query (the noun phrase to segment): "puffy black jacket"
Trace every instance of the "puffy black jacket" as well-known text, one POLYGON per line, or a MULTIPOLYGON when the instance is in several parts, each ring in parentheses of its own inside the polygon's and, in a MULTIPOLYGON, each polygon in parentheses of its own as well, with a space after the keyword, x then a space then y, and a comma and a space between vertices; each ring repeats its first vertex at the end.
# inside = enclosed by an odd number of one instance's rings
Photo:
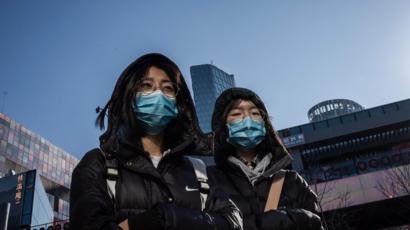
POLYGON ((216 101, 212 118, 212 128, 214 132, 214 154, 216 166, 209 169, 210 174, 237 205, 243 214, 245 230, 262 229, 322 229, 321 222, 318 212, 317 197, 302 177, 294 171, 286 170, 285 178, 277 210, 264 212, 265 205, 267 200, 271 184, 275 174, 288 167, 291 162, 291 157, 281 142, 269 119, 268 113, 264 104, 260 98, 253 92, 247 89, 241 88, 232 88, 223 92, 216 101), (228 156, 236 156, 236 151, 235 147, 226 141, 228 135, 226 123, 226 115, 234 104, 236 100, 245 100, 253 102, 258 109, 262 112, 266 130, 266 135, 264 139, 255 149, 257 155, 260 159, 268 153, 272 153, 272 159, 262 175, 252 185, 247 176, 240 167, 228 160, 228 156))
MULTIPOLYGON (((239 210, 215 185, 211 187, 206 204, 206 209, 202 212, 198 182, 191 162, 183 156, 188 150, 189 142, 176 147, 163 157, 157 168, 152 165, 147 152, 136 153, 124 147, 119 148, 123 155, 130 155, 135 156, 126 160, 118 157, 118 165, 119 177, 116 184, 116 197, 115 202, 110 198, 107 187, 105 158, 99 149, 93 149, 86 154, 74 170, 72 178, 70 204, 70 220, 72 228, 77 230, 86 229, 94 230, 101 229, 122 229, 117 225, 128 217, 130 229, 146 230, 155 229, 192 229, 195 225, 195 229, 242 229, 242 222, 239 210)), ((210 180, 210 184, 216 184, 210 180)))
POLYGON ((318 215, 317 197, 316 196, 302 177, 295 171, 286 170, 285 178, 277 210, 264 213, 265 206, 270 188, 275 172, 270 171, 264 174, 252 185, 247 177, 238 166, 229 163, 228 167, 221 168, 215 167, 209 168, 209 173, 213 178, 231 198, 241 211, 244 219, 244 230, 263 229, 320 229, 322 228, 320 219, 318 215))

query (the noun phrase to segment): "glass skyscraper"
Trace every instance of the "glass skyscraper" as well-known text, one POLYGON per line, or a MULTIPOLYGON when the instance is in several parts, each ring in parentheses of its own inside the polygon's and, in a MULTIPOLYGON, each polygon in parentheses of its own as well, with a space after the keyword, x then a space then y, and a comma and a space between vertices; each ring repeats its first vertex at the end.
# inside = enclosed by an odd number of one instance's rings
POLYGON ((71 176, 73 169, 78 162, 78 159, 51 143, 47 140, 27 129, 20 124, 11 119, 0 112, 0 177, 5 176, 11 169, 18 173, 36 169, 40 177, 48 197, 50 204, 54 211, 54 220, 65 220, 69 218, 69 189, 71 181, 71 176))
POLYGON ((190 69, 195 105, 198 115, 199 122, 202 130, 207 133, 211 131, 211 119, 214 107, 215 102, 218 96, 226 89, 231 88, 235 86, 234 75, 227 73, 213 65, 209 64, 191 66, 190 69))

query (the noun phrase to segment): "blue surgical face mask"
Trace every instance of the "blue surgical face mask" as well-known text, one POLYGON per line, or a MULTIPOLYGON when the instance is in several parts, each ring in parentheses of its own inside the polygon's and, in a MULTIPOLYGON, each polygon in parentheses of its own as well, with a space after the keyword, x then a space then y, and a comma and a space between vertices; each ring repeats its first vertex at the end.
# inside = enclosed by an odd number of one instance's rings
POLYGON ((172 120, 177 116, 178 112, 175 98, 170 98, 166 96, 159 90, 147 95, 138 92, 134 99, 133 108, 137 118, 142 123, 143 127, 147 134, 155 135, 161 133, 172 120))
POLYGON ((264 138, 266 134, 266 129, 263 121, 254 120, 249 117, 247 117, 241 120, 236 120, 227 124, 229 132, 229 136, 227 139, 227 141, 235 146, 246 150, 250 150, 255 148, 264 138))

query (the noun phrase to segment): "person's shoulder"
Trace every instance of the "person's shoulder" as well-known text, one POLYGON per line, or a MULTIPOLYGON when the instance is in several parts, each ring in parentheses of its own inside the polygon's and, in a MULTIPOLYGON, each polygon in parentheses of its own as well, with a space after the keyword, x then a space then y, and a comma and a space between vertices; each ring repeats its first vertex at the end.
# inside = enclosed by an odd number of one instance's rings
POLYGON ((284 170, 286 174, 286 180, 288 180, 297 185, 304 186, 304 187, 308 187, 308 183, 306 181, 297 171, 293 170, 284 170))
POLYGON ((71 191, 70 195, 76 199, 85 194, 81 195, 84 191, 95 188, 97 186, 101 186, 106 175, 105 161, 101 151, 97 148, 95 148, 85 153, 85 154, 80 161, 76 166, 72 172, 71 185, 71 191))
POLYGON ((76 167, 76 169, 83 168, 87 168, 92 169, 95 171, 99 171, 104 168, 105 168, 105 160, 102 152, 99 148, 95 148, 85 153, 85 154, 80 161, 76 167))
POLYGON ((288 188, 292 188, 296 189, 300 191, 304 191, 315 196, 317 196, 316 195, 310 187, 308 183, 297 171, 291 170, 286 170, 286 173, 285 182, 288 188))
POLYGON ((293 194, 297 197, 295 197, 299 202, 300 207, 302 207, 307 210, 313 212, 317 214, 318 211, 316 203, 317 203, 317 196, 315 192, 314 192, 307 182, 297 171, 291 170, 286 170, 287 172, 285 180, 285 186, 287 191, 287 194, 293 194), (287 183, 286 181, 287 179, 288 181, 287 183))
POLYGON ((300 175, 297 171, 290 169, 282 169, 283 172, 285 172, 286 176, 289 177, 297 178, 301 176, 300 175))

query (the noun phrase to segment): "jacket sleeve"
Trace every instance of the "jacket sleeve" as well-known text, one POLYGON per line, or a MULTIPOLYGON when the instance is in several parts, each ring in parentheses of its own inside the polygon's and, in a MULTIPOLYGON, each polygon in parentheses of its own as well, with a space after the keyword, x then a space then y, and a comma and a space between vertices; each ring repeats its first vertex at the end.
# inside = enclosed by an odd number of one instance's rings
POLYGON ((231 229, 234 230, 242 230, 242 217, 240 212, 236 205, 229 199, 227 195, 211 183, 209 183, 211 187, 207 198, 205 210, 204 211, 194 210, 170 204, 164 204, 157 207, 158 211, 163 218, 164 224, 164 229, 168 229, 191 230, 193 227, 197 230, 231 229))
POLYGON ((211 188, 209 198, 206 203, 206 211, 214 218, 216 227, 218 229, 228 229, 243 230, 243 225, 242 214, 239 209, 233 201, 220 189, 215 185, 211 188))
MULTIPOLYGON (((323 229, 321 220, 318 214, 319 212, 316 195, 309 187, 305 180, 300 175, 293 171, 286 174, 286 180, 289 180, 292 184, 294 191, 291 190, 287 191, 282 189, 282 194, 291 193, 297 193, 296 200, 297 205, 293 205, 293 207, 280 207, 276 210, 272 210, 264 213, 261 218, 260 223, 260 229, 272 229, 276 228, 281 229, 297 229, 316 230, 323 229)), ((287 187, 282 188, 286 189, 287 187)))
POLYGON ((105 167, 102 156, 97 149, 87 153, 73 171, 72 178, 70 196, 70 223, 72 229, 85 230, 121 230, 121 229, 116 222, 114 215, 114 210, 112 202, 108 194, 105 179, 105 167))

